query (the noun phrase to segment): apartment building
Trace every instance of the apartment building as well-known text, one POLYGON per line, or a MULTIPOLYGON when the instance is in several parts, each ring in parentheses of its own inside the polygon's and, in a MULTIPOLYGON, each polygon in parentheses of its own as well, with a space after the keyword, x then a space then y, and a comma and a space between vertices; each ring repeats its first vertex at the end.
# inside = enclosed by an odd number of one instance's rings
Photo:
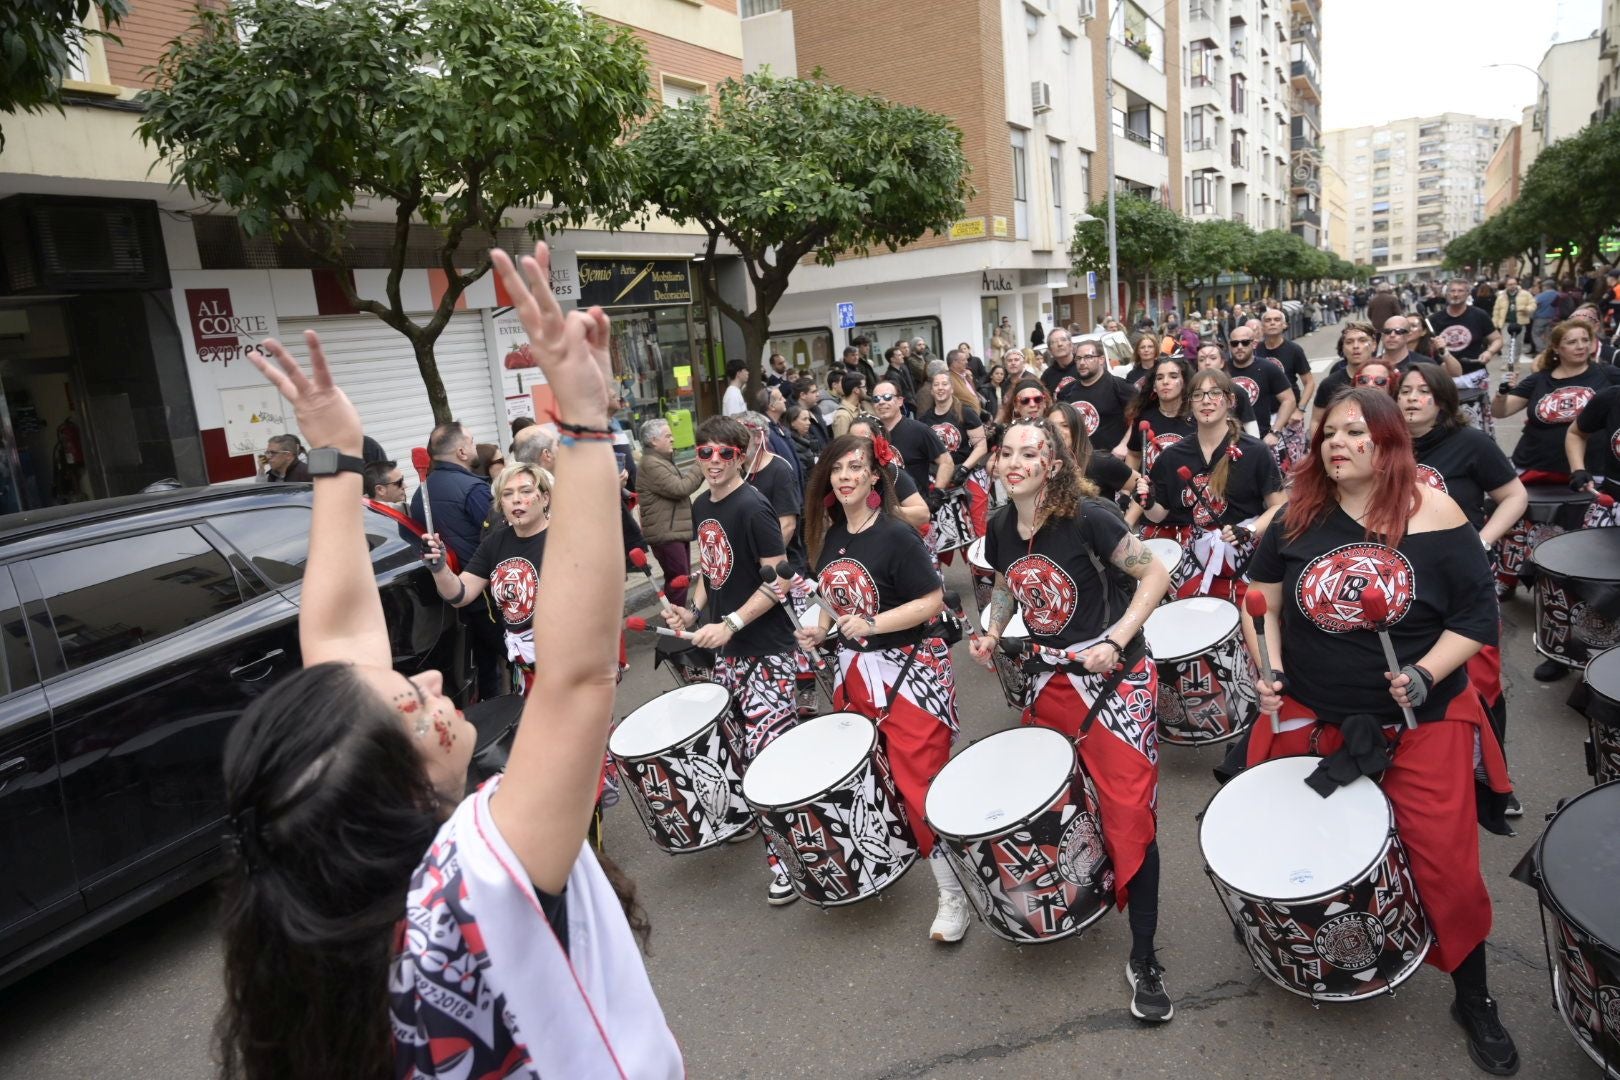
POLYGON ((1369 264, 1396 280, 1428 276, 1439 269, 1445 243, 1484 220, 1486 169, 1509 123, 1455 112, 1435 116, 1397 120, 1384 125, 1331 130, 1324 134, 1324 160, 1344 178, 1347 189, 1351 260, 1369 264))
POLYGON ((1592 121, 1597 102, 1603 92, 1604 73, 1611 62, 1602 59, 1603 42, 1600 32, 1593 32, 1589 37, 1555 44, 1549 47, 1537 67, 1539 77, 1536 103, 1529 109, 1531 120, 1530 129, 1522 135, 1520 174, 1529 169, 1543 149, 1580 131, 1592 121))
POLYGON ((1352 260, 1351 229, 1349 214, 1348 188, 1343 178, 1332 165, 1324 161, 1319 167, 1319 178, 1321 191, 1320 202, 1322 220, 1321 233, 1321 248, 1347 260, 1352 260))
POLYGON ((1259 230, 1287 227, 1289 218, 1288 192, 1290 103, 1292 96, 1289 80, 1289 28, 1286 5, 1277 0, 1187 0, 1183 22, 1184 168, 1184 206, 1193 219, 1218 218, 1245 222, 1259 230))
MULTIPOLYGON (((195 0, 142 0, 117 29, 121 42, 95 39, 66 87, 66 112, 6 117, 7 144, 0 158, 0 393, 0 466, 17 479, 11 511, 78 497, 127 494, 168 475, 189 483, 249 477, 267 436, 291 429, 291 411, 243 358, 246 347, 271 334, 298 344, 302 329, 318 330, 370 433, 399 461, 425 440, 433 418, 408 340, 349 305, 331 270, 319 268, 295 243, 246 237, 229 211, 167 187, 168 176, 136 136, 137 102, 161 53, 189 24, 195 0), (78 443, 81 466, 64 479, 57 448, 78 443)), ((691 259, 703 251, 702 236, 664 222, 638 232, 572 231, 553 237, 554 282, 564 300, 609 305, 615 363, 628 421, 668 413, 678 428, 719 403, 710 361, 730 328, 705 309, 690 274, 691 259)), ((479 440, 506 445, 511 416, 532 414, 537 373, 526 359, 524 337, 493 277, 486 274, 463 295, 435 350, 452 409, 479 440)), ((655 94, 667 103, 706 93, 722 79, 742 72, 742 36, 734 0, 665 4, 642 0, 595 0, 586 6, 634 29, 646 43, 655 94)), ((393 212, 386 200, 361 196, 352 214, 353 284, 362 297, 383 299, 393 212)), ((422 231, 400 286, 409 310, 422 321, 445 292, 430 233, 422 231)), ((510 248, 528 241, 516 226, 496 238, 510 248)))
POLYGON ((1321 99, 1320 0, 1290 0, 1290 26, 1289 65, 1291 96, 1289 125, 1291 230, 1313 246, 1330 250, 1330 243, 1324 235, 1327 223, 1325 219, 1321 129, 1321 99))
POLYGON ((979 352, 1005 319, 1009 337, 1026 344, 1035 326, 1078 321, 1090 326, 1106 309, 1106 284, 1074 283, 1068 254, 1076 218, 1108 190, 1108 130, 1114 133, 1113 175, 1119 187, 1181 208, 1182 85, 1172 72, 1179 54, 1179 11, 1174 3, 1160 13, 1130 0, 965 0, 947 6, 926 0, 904 0, 863 8, 858 18, 839 0, 743 0, 741 9, 745 62, 751 70, 768 64, 776 74, 807 74, 819 68, 831 82, 948 115, 962 131, 975 194, 962 220, 897 252, 845 258, 833 267, 800 265, 773 318, 773 346, 793 360, 832 355, 856 335, 867 334, 880 349, 902 337, 923 337, 938 352, 966 341, 979 352), (854 304, 854 326, 840 325, 840 304, 854 304))
POLYGON ((1523 136, 1528 124, 1518 123, 1507 128, 1500 143, 1487 164, 1483 192, 1485 201, 1484 216, 1489 219, 1518 199, 1523 170, 1522 159, 1523 136))
POLYGON ((1603 0, 1599 35, 1598 70, 1599 80, 1595 97, 1594 121, 1609 116, 1620 104, 1620 0, 1603 0))

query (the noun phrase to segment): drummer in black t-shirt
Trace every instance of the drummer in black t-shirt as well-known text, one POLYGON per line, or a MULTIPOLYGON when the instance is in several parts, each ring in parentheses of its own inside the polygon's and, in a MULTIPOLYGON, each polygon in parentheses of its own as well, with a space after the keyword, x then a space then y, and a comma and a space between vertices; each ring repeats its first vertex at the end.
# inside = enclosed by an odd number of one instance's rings
MULTIPOLYGON (((833 705, 877 720, 895 782, 918 842, 919 853, 928 858, 939 890, 938 911, 929 933, 932 941, 960 941, 971 920, 971 908, 923 816, 928 785, 948 760, 958 726, 954 682, 948 646, 936 636, 925 636, 924 627, 943 610, 943 588, 919 535, 897 516, 893 481, 877 461, 872 440, 846 435, 830 444, 810 478, 807 493, 806 537, 820 593, 837 612, 839 683, 833 705)), ((816 627, 799 630, 799 642, 808 649, 819 646, 836 624, 824 611, 816 627)))
MULTIPOLYGON (((1267 601, 1265 642, 1279 682, 1258 684, 1261 710, 1279 717, 1280 734, 1264 719, 1252 726, 1248 764, 1291 755, 1320 754, 1329 758, 1309 782, 1326 795, 1362 774, 1374 775, 1390 802, 1421 904, 1435 937, 1426 962, 1452 974, 1456 995, 1451 1015, 1466 1031, 1470 1057, 1485 1070, 1507 1076, 1519 1067, 1513 1040, 1502 1027, 1487 982, 1485 942, 1491 926, 1491 898, 1481 874, 1476 816, 1489 817, 1510 790, 1504 760, 1478 695, 1469 692, 1463 666, 1482 644, 1496 643, 1498 617, 1485 553, 1464 513, 1446 494, 1418 481, 1409 437, 1399 409, 1386 393, 1358 387, 1334 402, 1311 452, 1294 473, 1290 501, 1264 535, 1250 568, 1251 584, 1267 601), (1401 670, 1390 673, 1365 599, 1375 591, 1401 670), (1475 784, 1476 759, 1484 769, 1492 797, 1481 799, 1475 784), (1408 730, 1400 708, 1409 707, 1418 724, 1408 730)), ((1251 626, 1245 625, 1251 651, 1259 652, 1251 626)))
POLYGON ((1131 1011, 1139 1019, 1163 1022, 1174 1014, 1154 952, 1160 875, 1155 816, 1157 778, 1156 671, 1140 628, 1169 588, 1168 572, 1080 476, 1060 436, 1044 420, 1021 420, 1008 427, 996 459, 997 474, 1009 491, 1010 503, 993 514, 986 540, 985 558, 997 573, 987 631, 971 648, 976 659, 986 664, 1015 611, 1020 611, 1032 640, 1075 657, 1059 667, 1040 659, 1023 719, 1077 737, 1079 755, 1098 792, 1105 827, 1103 841, 1114 867, 1117 901, 1129 907, 1132 946, 1126 974, 1133 988, 1131 1011), (1113 594, 1109 577, 1092 563, 1093 554, 1136 580, 1129 601, 1113 594))
MULTIPOLYGON (((1193 435, 1197 427, 1186 390, 1194 374, 1188 361, 1177 354, 1159 358, 1152 369, 1151 378, 1143 381, 1143 389, 1127 413, 1128 430, 1122 445, 1125 459, 1133 469, 1146 475, 1163 449, 1193 435), (1144 422, 1148 428, 1147 434, 1141 429, 1144 422)), ((1218 346, 1211 347, 1218 353, 1218 346)))
MULTIPOLYGON (((929 364, 930 374, 922 395, 917 403, 916 420, 931 429, 952 456, 954 464, 953 478, 966 492, 968 516, 975 538, 984 536, 988 512, 990 483, 984 467, 988 453, 985 425, 978 411, 963 398, 972 392, 959 388, 947 366, 937 361, 929 364)), ((941 556, 948 564, 951 551, 941 556)))
POLYGON ((1274 418, 1292 418, 1296 402, 1287 376, 1276 362, 1254 357, 1255 332, 1244 325, 1233 330, 1230 342, 1231 357, 1225 366, 1225 372, 1251 401, 1259 435, 1274 452, 1279 436, 1273 433, 1274 418))
MULTIPOLYGON (((1620 499, 1620 385, 1612 385, 1598 391, 1582 409, 1575 422, 1567 430, 1565 441, 1567 459, 1571 468, 1571 487, 1620 499)), ((1605 512, 1596 504, 1588 515, 1588 527, 1612 523, 1613 510, 1605 512)))
POLYGON ((440 559, 432 577, 438 594, 455 608, 465 607, 489 591, 503 630, 508 659, 523 677, 525 694, 533 683, 535 658, 532 615, 537 594, 551 504, 551 484, 548 472, 536 465, 520 463, 507 466, 498 477, 498 508, 507 525, 486 535, 460 575, 452 573, 442 559, 442 551, 437 534, 426 534, 423 539, 423 559, 427 562, 440 559))
POLYGON ((1137 481, 1137 502, 1126 519, 1134 522, 1139 512, 1153 522, 1144 531, 1144 536, 1174 538, 1192 558, 1183 564, 1204 570, 1177 584, 1177 596, 1214 595, 1241 605, 1245 588, 1244 574, 1260 530, 1257 521, 1269 509, 1283 502, 1283 480, 1272 454, 1262 441, 1241 433, 1233 414, 1234 386, 1220 370, 1203 370, 1193 375, 1188 391, 1197 425, 1196 434, 1164 449, 1147 477, 1137 481), (1189 470, 1191 483, 1180 478, 1181 469, 1189 470))
MULTIPOLYGON (((734 416, 749 431, 751 442, 747 474, 748 482, 763 494, 777 516, 786 550, 786 560, 794 576, 808 574, 809 564, 800 527, 800 517, 803 507, 803 492, 790 464, 771 450, 768 418, 758 412, 745 412, 734 416)), ((797 673, 796 682, 802 715, 814 715, 816 708, 816 675, 809 656, 802 649, 794 657, 797 673)), ((798 620, 809 603, 803 589, 781 589, 798 620)))
MULTIPOLYGON (((1074 352, 1073 381, 1063 383, 1063 390, 1055 393, 1055 399, 1072 403, 1081 416, 1092 447, 1103 453, 1112 453, 1124 437, 1126 430, 1126 411, 1135 396, 1135 388, 1127 381, 1110 373, 1101 345, 1097 341, 1085 340, 1070 346, 1074 352)), ((1057 330, 1061 340, 1067 342, 1067 331, 1057 330)))
MULTIPOLYGON (((1236 402, 1234 413, 1244 433, 1259 438, 1262 434, 1257 421, 1257 414, 1250 396, 1242 384, 1234 381, 1234 395, 1236 402)), ((1218 344, 1212 342, 1201 345, 1197 352, 1195 370, 1212 369, 1227 372, 1228 356, 1218 344)))
MULTIPOLYGON (((696 431, 696 457, 710 488, 694 500, 693 512, 701 575, 692 585, 689 608, 665 607, 664 619, 673 629, 694 630, 693 645, 716 650, 713 678, 731 691, 742 732, 744 767, 769 743, 792 727, 799 717, 794 687, 797 667, 793 620, 771 590, 765 587, 761 568, 781 563, 785 553, 780 520, 763 493, 743 481, 751 439, 748 429, 733 417, 710 417, 696 431)), ((772 877, 766 897, 771 904, 787 904, 798 897, 773 851, 768 857, 772 877)))
POLYGON ((1271 430, 1277 437, 1273 443, 1279 466, 1286 473, 1293 462, 1306 454, 1309 437, 1304 429, 1305 403, 1310 401, 1314 392, 1315 377, 1302 346, 1285 338, 1286 316, 1280 308, 1268 308, 1261 318, 1263 338, 1255 346, 1256 362, 1268 359, 1278 364, 1287 377, 1293 396, 1294 408, 1287 408, 1286 403, 1279 400, 1278 413, 1271 430))
POLYGON ((951 485, 956 463, 937 434, 928 426, 902 415, 903 400, 900 387, 886 380, 878 383, 872 395, 873 410, 884 426, 884 436, 901 458, 903 467, 928 503, 931 512, 937 509, 942 492, 951 485))
POLYGON ((1487 369, 1490 362, 1502 349, 1501 333, 1495 327, 1489 314, 1471 303, 1468 282, 1454 278, 1445 285, 1445 307, 1432 313, 1427 320, 1431 335, 1460 363, 1464 375, 1487 369))

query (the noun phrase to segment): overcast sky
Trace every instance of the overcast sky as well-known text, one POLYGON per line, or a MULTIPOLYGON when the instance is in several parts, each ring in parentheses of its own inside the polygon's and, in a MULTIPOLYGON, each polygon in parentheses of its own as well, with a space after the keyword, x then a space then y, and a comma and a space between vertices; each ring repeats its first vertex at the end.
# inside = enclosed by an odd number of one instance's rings
POLYGON ((1535 69, 1550 44, 1587 37, 1601 25, 1601 0, 1322 0, 1323 118, 1325 129, 1352 127, 1452 111, 1508 120, 1519 120, 1522 108, 1533 103, 1539 85, 1534 74, 1516 68, 1486 69, 1490 63, 1519 63, 1535 69))

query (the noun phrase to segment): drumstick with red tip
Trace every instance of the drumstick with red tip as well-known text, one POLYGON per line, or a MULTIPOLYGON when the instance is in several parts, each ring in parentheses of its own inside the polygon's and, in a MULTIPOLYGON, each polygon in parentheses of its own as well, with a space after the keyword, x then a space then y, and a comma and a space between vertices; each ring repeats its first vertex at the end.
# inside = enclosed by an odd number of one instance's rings
MULTIPOLYGON (((801 583, 806 593, 806 598, 809 602, 818 605, 830 617, 834 620, 834 630, 837 630, 838 613, 834 610, 827 598, 821 594, 815 581, 805 579, 801 583)), ((857 636, 852 640, 861 647, 865 647, 867 643, 866 638, 861 636, 857 636)))
MULTIPOLYGON (((1001 650, 1011 657, 1016 658, 1025 651, 1063 663, 1084 665, 1083 653, 1058 649, 1043 645, 1026 638, 1003 638, 1000 643, 1001 650)), ((1115 667, 1121 666, 1124 661, 1120 661, 1115 667)))
MULTIPOLYGON (((786 595, 779 587, 780 576, 777 568, 767 565, 761 568, 761 575, 764 580, 764 587, 768 587, 770 594, 777 603, 786 607, 786 595)), ((813 662, 818 671, 826 671, 826 662, 818 650, 801 646, 801 650, 807 658, 813 662)), ((789 565, 785 562, 779 565, 785 568, 789 565)))
POLYGON ((1210 516, 1214 528, 1219 529, 1220 515, 1213 508, 1203 493, 1194 483, 1194 475, 1190 467, 1184 465, 1177 469, 1177 476, 1192 492, 1196 500, 1210 516))
MULTIPOLYGON (((436 536, 430 493, 427 487, 427 478, 431 468, 432 460, 427 447, 416 447, 411 450, 412 464, 418 476, 421 489, 425 521, 425 532, 436 536)), ((440 540, 441 552, 437 557, 423 560, 431 571, 436 572, 444 561, 442 540, 440 540)))
MULTIPOLYGON (((1256 636, 1258 656, 1262 676, 1269 692, 1276 680, 1267 648, 1265 632, 1265 618, 1268 608, 1267 599, 1256 589, 1251 587, 1245 595, 1244 606, 1253 623, 1256 636)), ((1272 724, 1272 731, 1274 735, 1281 733, 1279 711, 1273 710, 1269 713, 1272 724)))
MULTIPOLYGON (((1390 675, 1400 675, 1401 667, 1386 626, 1389 615, 1387 599, 1377 587, 1369 587, 1362 595, 1362 613, 1378 635, 1385 657, 1390 675)), ((1400 706, 1407 729, 1415 729, 1417 725, 1413 711, 1408 705, 1400 706)))
MULTIPOLYGON (((628 553, 628 558, 632 565, 646 577, 649 584, 653 586, 661 606, 664 610, 668 610, 673 606, 668 599, 664 588, 659 587, 654 580, 650 564, 646 552, 640 548, 631 548, 628 553)), ((678 578, 666 583, 669 586, 675 586, 676 582, 682 580, 678 578)))
POLYGON ((686 640, 692 640, 694 636, 692 632, 675 630, 667 627, 650 624, 643 618, 637 617, 630 617, 625 619, 625 628, 630 631, 637 632, 653 632, 661 635, 674 637, 686 640))

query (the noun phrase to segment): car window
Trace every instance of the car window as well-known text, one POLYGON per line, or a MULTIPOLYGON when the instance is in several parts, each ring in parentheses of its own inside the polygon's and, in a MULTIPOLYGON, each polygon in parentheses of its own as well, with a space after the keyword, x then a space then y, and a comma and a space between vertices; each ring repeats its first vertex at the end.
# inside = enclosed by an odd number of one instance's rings
POLYGON ((0 664, 0 695, 5 695, 28 688, 38 681, 32 658, 32 652, 23 615, 9 571, 0 567, 0 646, 4 653, 4 664, 0 664))
POLYGON ((268 580, 277 585, 294 584, 302 580, 307 560, 312 511, 308 506, 290 506, 246 511, 212 518, 210 522, 268 580))
POLYGON ((69 670, 151 642, 234 607, 242 601, 236 577, 223 555, 190 527, 134 535, 36 558, 31 563, 69 670))

